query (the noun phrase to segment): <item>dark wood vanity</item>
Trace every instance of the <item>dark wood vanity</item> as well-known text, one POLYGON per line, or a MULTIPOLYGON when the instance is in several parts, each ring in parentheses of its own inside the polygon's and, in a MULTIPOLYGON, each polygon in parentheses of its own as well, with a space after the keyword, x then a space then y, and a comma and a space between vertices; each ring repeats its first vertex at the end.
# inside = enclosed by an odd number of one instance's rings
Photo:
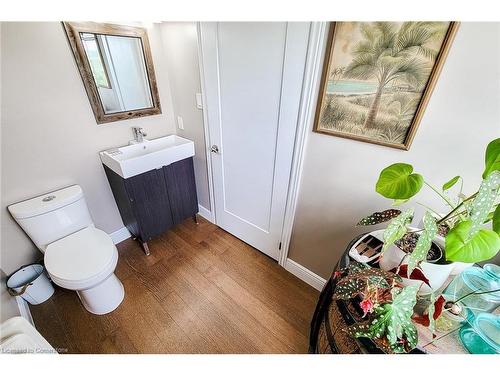
POLYGON ((123 178, 105 165, 103 165, 106 174, 124 224, 134 237, 141 242, 146 254, 149 255, 148 241, 164 232, 187 218, 192 217, 196 220, 196 215, 198 211, 198 205, 194 173, 193 158, 189 157, 159 168, 127 178, 123 178))

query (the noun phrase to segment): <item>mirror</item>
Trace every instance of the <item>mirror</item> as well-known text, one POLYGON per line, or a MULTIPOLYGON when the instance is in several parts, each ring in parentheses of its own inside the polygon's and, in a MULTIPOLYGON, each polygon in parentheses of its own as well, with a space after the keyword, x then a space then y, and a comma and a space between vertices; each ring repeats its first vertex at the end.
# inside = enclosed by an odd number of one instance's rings
POLYGON ((105 114, 148 108, 152 107, 152 100, 145 65, 140 38, 84 33, 79 34, 84 47, 86 54, 105 114))
POLYGON ((161 113, 152 59, 146 30, 142 28, 89 22, 63 22, 75 59, 92 106, 97 123, 104 123, 161 113))

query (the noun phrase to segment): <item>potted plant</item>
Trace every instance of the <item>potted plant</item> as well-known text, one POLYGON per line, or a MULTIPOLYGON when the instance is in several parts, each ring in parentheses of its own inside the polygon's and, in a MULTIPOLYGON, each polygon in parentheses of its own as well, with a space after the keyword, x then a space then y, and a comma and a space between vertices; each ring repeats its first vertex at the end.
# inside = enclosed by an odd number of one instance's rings
POLYGON ((363 263, 354 262, 346 269, 334 273, 336 283, 333 299, 353 299, 362 313, 361 320, 344 330, 353 336, 370 338, 379 347, 389 353, 409 352, 417 346, 418 336, 414 322, 429 327, 434 336, 436 321, 445 312, 459 317, 462 313, 462 300, 476 294, 498 292, 498 290, 488 291, 475 291, 453 301, 446 301, 442 295, 436 298, 435 290, 441 287, 457 262, 468 264, 486 260, 496 255, 500 248, 500 139, 496 139, 487 146, 485 158, 485 168, 482 175, 483 179, 477 192, 467 196, 462 193, 463 182, 461 176, 455 176, 438 189, 425 180, 420 174, 414 173, 412 165, 401 163, 394 164, 382 170, 376 185, 376 191, 385 197, 394 200, 395 205, 406 203, 426 185, 442 198, 450 207, 449 212, 442 215, 428 207, 423 217, 421 228, 410 227, 414 212, 411 208, 404 211, 393 208, 364 217, 357 225, 372 225, 390 221, 386 229, 370 233, 383 241, 379 268, 373 268, 363 263), (429 305, 424 315, 415 314, 414 309, 418 294, 424 291, 431 293, 429 305), (460 188, 454 199, 446 193, 460 182, 460 188))
POLYGON ((419 324, 428 328, 432 334, 432 340, 426 343, 420 343, 422 348, 432 344, 460 328, 463 321, 467 319, 468 314, 462 301, 474 296, 490 293, 498 293, 500 289, 472 291, 458 298, 448 300, 442 295, 431 294, 428 306, 423 315, 417 314, 414 310, 416 304, 419 285, 404 286, 402 277, 396 273, 383 270, 379 268, 373 268, 364 263, 351 262, 348 267, 339 270, 334 273, 335 287, 332 299, 337 300, 350 300, 354 309, 348 308, 354 321, 341 330, 354 337, 359 338, 369 338, 379 348, 386 353, 407 353, 413 350, 418 344, 418 331, 415 324, 419 324), (441 332, 442 336, 436 337, 435 331, 441 332))
POLYGON ((332 298, 345 300, 354 299, 362 315, 357 323, 348 326, 343 330, 354 337, 365 337, 371 339, 375 345, 387 353, 407 353, 416 347, 418 340, 417 329, 412 320, 413 310, 416 300, 418 286, 410 286, 404 287, 401 283, 401 277, 393 273, 376 268, 372 268, 361 263, 351 263, 348 268, 338 271, 333 275, 336 280, 335 291, 332 298))
POLYGON ((429 293, 441 287, 458 262, 468 264, 487 260, 495 256, 500 249, 500 138, 494 140, 488 144, 485 155, 485 167, 482 175, 483 179, 478 190, 474 194, 466 195, 462 192, 463 182, 460 176, 453 177, 438 189, 424 179, 422 175, 414 172, 413 166, 403 163, 392 164, 382 171, 376 184, 376 191, 383 196, 392 200, 395 205, 406 203, 420 191, 424 185, 429 188, 445 201, 449 208, 448 213, 442 214, 428 207, 424 215, 422 228, 410 227, 414 212, 411 208, 396 215, 382 215, 376 212, 360 221, 359 225, 370 225, 390 220, 386 230, 380 231, 384 244, 382 250, 380 264, 381 268, 387 270, 393 269, 402 276, 404 285, 421 284, 420 293, 429 293), (449 191, 460 182, 460 186, 454 198, 450 197, 449 191))

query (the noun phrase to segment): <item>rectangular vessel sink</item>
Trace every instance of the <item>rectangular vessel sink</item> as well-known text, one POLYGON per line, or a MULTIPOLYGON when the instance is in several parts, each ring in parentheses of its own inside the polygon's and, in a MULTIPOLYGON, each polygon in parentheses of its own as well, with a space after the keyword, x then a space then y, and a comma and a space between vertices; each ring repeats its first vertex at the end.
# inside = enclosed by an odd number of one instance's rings
POLYGON ((155 169, 162 167, 183 159, 194 156, 194 143, 187 139, 175 135, 171 135, 151 140, 145 140, 144 142, 107 150, 100 152, 101 162, 123 178, 127 178, 155 169))

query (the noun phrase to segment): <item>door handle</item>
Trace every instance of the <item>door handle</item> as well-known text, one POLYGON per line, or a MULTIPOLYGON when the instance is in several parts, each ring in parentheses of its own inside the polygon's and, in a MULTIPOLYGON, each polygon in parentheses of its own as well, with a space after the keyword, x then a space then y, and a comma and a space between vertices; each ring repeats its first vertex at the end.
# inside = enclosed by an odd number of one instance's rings
POLYGON ((217 145, 212 145, 211 148, 211 152, 214 153, 218 154, 219 153, 219 149, 217 145))

